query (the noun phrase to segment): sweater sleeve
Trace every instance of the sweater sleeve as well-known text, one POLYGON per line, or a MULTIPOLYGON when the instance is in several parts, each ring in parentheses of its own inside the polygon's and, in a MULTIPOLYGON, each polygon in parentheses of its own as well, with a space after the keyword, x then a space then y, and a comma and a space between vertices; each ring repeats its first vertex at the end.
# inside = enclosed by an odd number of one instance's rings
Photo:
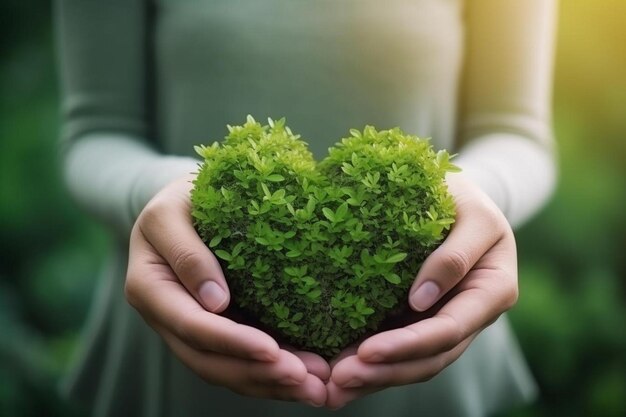
POLYGON ((522 2, 511 0, 474 0, 466 3, 466 59, 465 76, 460 108, 459 142, 461 146, 456 162, 496 203, 513 226, 519 226, 543 205, 553 190, 556 178, 555 147, 551 125, 551 89, 553 50, 556 16, 556 0, 529 0, 522 2))
POLYGON ((62 148, 66 182, 71 194, 82 205, 102 219, 114 225, 119 231, 127 233, 139 213, 150 198, 168 182, 197 168, 196 160, 186 157, 166 156, 159 153, 150 137, 147 101, 147 5, 145 0, 57 0, 55 4, 56 32, 62 92, 62 148))

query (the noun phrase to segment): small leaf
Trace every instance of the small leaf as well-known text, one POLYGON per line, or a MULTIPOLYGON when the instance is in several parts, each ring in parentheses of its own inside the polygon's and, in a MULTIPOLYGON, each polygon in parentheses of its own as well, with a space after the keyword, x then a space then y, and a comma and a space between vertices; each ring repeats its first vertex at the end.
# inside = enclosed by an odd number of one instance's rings
POLYGON ((321 294, 321 290, 319 289, 315 289, 307 293, 307 297, 313 300, 315 300, 319 298, 321 294))
POLYGON ((232 259, 232 257, 227 251, 219 249, 215 251, 214 250, 215 255, 222 259, 227 261, 231 261, 232 259))
POLYGON ((344 219, 348 212, 348 203, 344 203, 340 205, 335 214, 335 218, 338 220, 340 220, 344 219))
POLYGON ((323 213, 326 218, 330 221, 334 223, 335 221, 335 216, 334 212, 330 209, 326 207, 325 206, 322 210, 323 213))
POLYGON ((232 251, 232 257, 235 257, 240 254, 242 250, 245 246, 245 242, 240 242, 236 244, 232 251))
POLYGON ((349 321, 349 326, 353 329, 355 330, 358 329, 363 326, 364 322, 361 318, 361 320, 355 318, 351 318, 349 321))
POLYGON ((284 176, 283 176, 279 174, 272 174, 264 178, 267 180, 273 182, 278 182, 283 181, 285 180, 284 176))
POLYGON ((213 248, 214 247, 218 245, 222 240, 222 236, 220 235, 215 235, 217 236, 213 237, 209 243, 209 247, 213 248))
POLYGON ((407 257, 407 253, 406 253, 400 252, 402 253, 397 253, 389 257, 385 260, 385 263, 397 263, 403 260, 407 257))
POLYGON ((262 183, 261 182, 261 186, 264 193, 266 197, 271 197, 272 195, 272 194, 266 184, 262 183))
POLYGON ((394 273, 386 273, 385 275, 384 273, 384 278, 390 283, 395 285, 400 284, 401 280, 400 276, 394 273))
POLYGON ((374 313, 376 311, 372 308, 370 307, 366 307, 360 310, 360 312, 361 314, 367 316, 365 315, 370 315, 374 313))

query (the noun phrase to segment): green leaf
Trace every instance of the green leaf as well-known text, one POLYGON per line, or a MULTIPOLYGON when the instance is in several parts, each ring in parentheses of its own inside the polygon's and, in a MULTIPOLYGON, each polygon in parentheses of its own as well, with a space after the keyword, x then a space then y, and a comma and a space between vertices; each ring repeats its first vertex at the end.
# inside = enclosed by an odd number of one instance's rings
POLYGON ((406 253, 400 252, 402 253, 397 253, 389 257, 385 260, 385 263, 397 263, 402 261, 407 257, 407 253, 406 253))
POLYGON ((340 205, 335 214, 335 218, 338 220, 342 220, 345 218, 348 213, 348 204, 346 203, 344 203, 340 205))
POLYGON ((401 277, 398 275, 394 273, 385 273, 384 276, 385 280, 386 280, 392 284, 396 285, 401 283, 401 277))
POLYGON ((372 308, 370 307, 366 307, 361 310, 360 309, 360 313, 366 316, 369 315, 373 314, 376 311, 372 308))
POLYGON ((282 319, 284 320, 288 318, 289 314, 289 308, 287 307, 283 304, 274 303, 273 306, 274 312, 278 318, 282 319))
POLYGON ((232 257, 227 251, 219 249, 214 251, 215 255, 222 259, 226 261, 231 261, 232 259, 232 257))
POLYGON ((349 326, 353 329, 355 330, 358 329, 364 325, 364 320, 355 318, 351 318, 349 321, 349 326))
POLYGON ((255 241, 260 244, 265 246, 270 245, 270 243, 266 238, 260 237, 255 237, 255 241))
POLYGON ((286 193, 285 189, 279 189, 272 194, 271 199, 271 200, 275 202, 280 201, 284 198, 286 193))
POLYGON ((284 176, 283 176, 279 174, 272 174, 270 175, 265 177, 265 179, 271 182, 278 182, 283 181, 285 180, 284 176))
POLYGON ((307 293, 307 297, 312 300, 317 300, 321 295, 321 290, 319 289, 315 289, 307 293))
POLYGON ((317 281, 313 278, 309 276, 305 276, 302 280, 307 286, 312 286, 310 287, 317 285, 317 281))
POLYGON ((261 186, 263 191, 265 195, 265 197, 271 197, 272 195, 272 194, 266 184, 262 183, 261 182, 261 186))
POLYGON ((335 216, 334 212, 330 209, 326 207, 325 206, 322 210, 323 213, 326 218, 330 221, 334 223, 335 221, 335 216))
POLYGON ((209 243, 208 247, 212 248, 218 245, 222 241, 222 237, 221 235, 217 235, 213 237, 209 243))
POLYGON ((232 257, 235 257, 240 254, 243 248, 245 247, 246 243, 244 242, 240 242, 236 244, 232 251, 232 257))

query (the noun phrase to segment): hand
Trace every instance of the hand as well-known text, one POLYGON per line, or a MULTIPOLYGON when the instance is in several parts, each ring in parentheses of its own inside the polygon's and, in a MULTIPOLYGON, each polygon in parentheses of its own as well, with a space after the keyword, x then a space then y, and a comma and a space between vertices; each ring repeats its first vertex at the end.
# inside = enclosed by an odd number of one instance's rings
POLYGON ((229 304, 229 290, 219 263, 194 230, 190 214, 191 206, 189 194, 193 177, 186 177, 167 186, 148 203, 136 222, 131 233, 128 271, 125 288, 127 300, 161 336, 179 359, 208 383, 226 387, 238 393, 249 396, 304 402, 321 407, 326 401, 326 389, 323 381, 328 379, 331 370, 320 356, 304 352, 292 352, 280 348, 274 339, 258 329, 238 323, 219 315, 229 304))
POLYGON ((449 174, 448 179, 449 189, 455 199, 457 210, 456 222, 444 243, 431 254, 423 264, 409 293, 409 304, 414 311, 423 312, 437 303, 430 317, 404 327, 376 334, 362 342, 359 347, 345 350, 333 364, 331 379, 327 385, 327 408, 339 408, 357 398, 388 387, 426 381, 432 378, 458 358, 480 331, 492 323, 504 312, 514 305, 518 297, 516 249, 513 233, 505 217, 486 194, 460 174, 449 174))

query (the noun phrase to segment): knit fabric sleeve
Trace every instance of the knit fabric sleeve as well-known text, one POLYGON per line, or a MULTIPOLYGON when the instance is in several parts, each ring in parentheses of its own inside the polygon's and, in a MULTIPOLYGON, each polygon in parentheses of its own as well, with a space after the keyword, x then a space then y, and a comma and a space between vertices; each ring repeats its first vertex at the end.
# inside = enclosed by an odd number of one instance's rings
POLYGON ((466 50, 463 91, 461 99, 458 140, 461 145, 456 163, 493 199, 513 226, 518 226, 536 212, 545 202, 554 188, 556 177, 555 147, 551 126, 551 90, 554 40, 556 20, 556 0, 530 0, 522 2, 511 0, 473 0, 466 2, 466 50))
POLYGON ((62 146, 65 178, 70 192, 79 203, 123 233, 127 233, 145 204, 156 192, 173 179, 196 170, 197 162, 193 158, 162 155, 151 136, 148 111, 147 40, 147 6, 145 0, 57 0, 55 4, 56 32, 62 93, 62 146))

